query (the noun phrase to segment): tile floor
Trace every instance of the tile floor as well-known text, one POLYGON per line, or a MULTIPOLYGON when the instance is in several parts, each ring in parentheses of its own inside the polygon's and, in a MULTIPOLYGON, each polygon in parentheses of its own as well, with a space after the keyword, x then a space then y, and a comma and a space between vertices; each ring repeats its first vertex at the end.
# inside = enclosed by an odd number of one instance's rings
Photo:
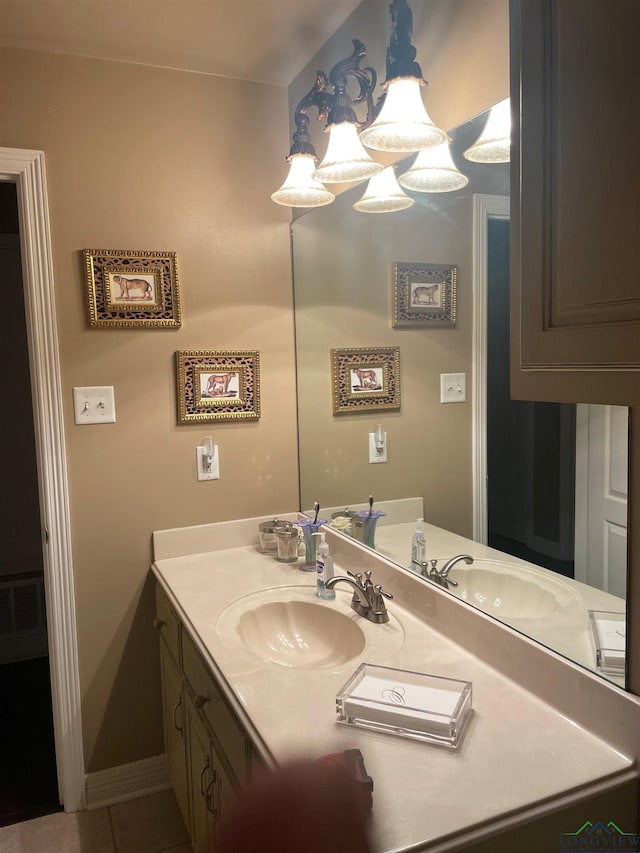
POLYGON ((61 812, 0 828, 0 853, 192 853, 187 833, 172 791, 164 791, 159 793, 96 810, 66 814, 61 812))

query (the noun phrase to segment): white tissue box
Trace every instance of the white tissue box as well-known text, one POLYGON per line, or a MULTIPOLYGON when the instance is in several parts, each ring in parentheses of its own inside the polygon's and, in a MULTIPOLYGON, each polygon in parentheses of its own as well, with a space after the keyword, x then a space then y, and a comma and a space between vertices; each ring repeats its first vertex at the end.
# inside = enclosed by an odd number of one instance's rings
POLYGON ((595 650, 596 666, 604 673, 617 675, 624 674, 625 668, 626 634, 626 617, 624 613, 589 610, 589 618, 595 650))
POLYGON ((457 748, 472 711, 472 682, 363 663, 359 666, 336 698, 337 719, 339 723, 398 735, 404 737, 457 748))

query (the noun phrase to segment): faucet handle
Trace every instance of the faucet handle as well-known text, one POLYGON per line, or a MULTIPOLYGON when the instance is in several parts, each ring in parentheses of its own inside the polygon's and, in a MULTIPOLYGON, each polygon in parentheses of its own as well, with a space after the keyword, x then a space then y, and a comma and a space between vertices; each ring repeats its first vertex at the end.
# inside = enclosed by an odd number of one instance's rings
POLYGON ((388 599, 392 599, 395 597, 391 593, 384 591, 381 585, 378 584, 373 587, 375 593, 383 596, 388 599))
POLYGON ((355 580, 361 587, 362 585, 362 580, 363 576, 362 573, 356 573, 349 570, 347 570, 347 575, 348 575, 355 580))

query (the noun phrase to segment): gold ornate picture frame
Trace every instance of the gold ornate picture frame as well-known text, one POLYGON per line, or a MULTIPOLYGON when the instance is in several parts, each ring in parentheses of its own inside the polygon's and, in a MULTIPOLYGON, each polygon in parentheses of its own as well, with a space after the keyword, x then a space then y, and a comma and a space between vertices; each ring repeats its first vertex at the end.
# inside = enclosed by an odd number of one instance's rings
POLYGON ((106 250, 84 249, 83 253, 89 322, 92 327, 153 327, 176 328, 181 326, 180 299, 177 266, 177 256, 175 252, 157 252, 130 250, 106 250))
POLYGON ((393 328, 427 327, 436 328, 450 328, 456 326, 456 300, 457 266, 446 264, 437 264, 397 262, 393 264, 392 324, 393 328))
POLYGON ((178 420, 180 424, 241 420, 257 420, 260 416, 260 385, 259 352, 255 350, 185 350, 175 352, 178 420))
POLYGON ((345 348, 331 349, 333 413, 338 414, 400 409, 400 369, 399 346, 386 347, 345 348))

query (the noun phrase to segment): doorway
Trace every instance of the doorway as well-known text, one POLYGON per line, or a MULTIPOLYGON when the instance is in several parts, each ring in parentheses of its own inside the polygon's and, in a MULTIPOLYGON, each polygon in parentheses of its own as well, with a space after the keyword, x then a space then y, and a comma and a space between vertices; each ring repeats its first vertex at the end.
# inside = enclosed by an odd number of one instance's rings
POLYGON ((68 481, 66 463, 61 373, 60 369, 45 161, 43 151, 0 147, 0 181, 15 185, 17 192, 24 307, 27 332, 41 523, 40 539, 44 569, 44 589, 53 723, 59 796, 66 812, 83 809, 86 801, 72 552, 68 481))
POLYGON ((509 390, 509 241, 510 223, 508 219, 489 219, 487 230, 487 545, 573 579, 574 569, 576 419, 576 404, 531 402, 511 400, 509 390))
POLYGON ((5 400, 12 402, 3 409, 3 442, 0 448, 0 462, 4 475, 1 488, 0 539, 3 548, 0 563, 0 695, 4 696, 0 710, 0 825, 7 825, 60 810, 57 776, 44 592, 44 572, 33 413, 19 235, 18 204, 16 184, 0 181, 0 277, 3 283, 4 309, 0 318, 0 338, 4 364, 12 367, 4 373, 5 400))

